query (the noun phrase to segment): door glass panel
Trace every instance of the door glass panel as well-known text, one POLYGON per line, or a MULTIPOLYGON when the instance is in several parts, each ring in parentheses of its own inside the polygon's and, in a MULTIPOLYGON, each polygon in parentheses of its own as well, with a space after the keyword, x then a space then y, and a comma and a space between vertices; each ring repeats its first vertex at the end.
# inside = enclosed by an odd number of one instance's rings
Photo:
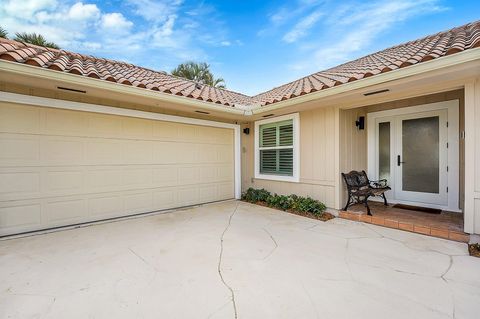
POLYGON ((390 141, 390 122, 383 122, 379 124, 379 179, 385 179, 390 183, 390 154, 391 150, 390 141))
POLYGON ((429 193, 439 193, 439 116, 429 117, 405 120, 402 121, 402 159, 403 163, 402 172, 402 187, 404 191, 422 192, 429 193))

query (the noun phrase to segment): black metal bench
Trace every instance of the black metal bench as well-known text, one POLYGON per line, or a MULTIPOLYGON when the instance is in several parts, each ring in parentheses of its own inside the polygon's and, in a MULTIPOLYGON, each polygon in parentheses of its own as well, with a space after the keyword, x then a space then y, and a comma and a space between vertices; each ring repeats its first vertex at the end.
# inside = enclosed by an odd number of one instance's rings
POLYGON ((391 189, 387 184, 387 180, 370 181, 367 176, 366 171, 352 171, 348 173, 342 173, 343 178, 346 184, 348 192, 348 199, 346 205, 344 209, 346 211, 350 205, 357 203, 363 203, 367 210, 367 215, 372 215, 370 209, 368 205, 368 197, 379 196, 383 197, 385 207, 388 205, 386 197, 385 192, 391 189))

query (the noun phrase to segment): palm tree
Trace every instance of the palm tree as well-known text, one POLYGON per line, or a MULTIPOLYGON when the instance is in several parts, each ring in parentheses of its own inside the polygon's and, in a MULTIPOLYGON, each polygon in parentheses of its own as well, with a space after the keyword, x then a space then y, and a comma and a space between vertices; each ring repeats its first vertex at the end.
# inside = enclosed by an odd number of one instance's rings
POLYGON ((16 32, 14 41, 24 42, 40 46, 47 47, 55 49, 60 49, 60 47, 56 44, 52 42, 48 42, 41 34, 32 33, 28 33, 24 32, 20 33, 16 32))
POLYGON ((210 65, 204 62, 200 63, 190 61, 181 64, 176 67, 171 73, 173 75, 195 81, 196 82, 219 88, 226 88, 225 82, 223 78, 215 78, 209 69, 210 65))
POLYGON ((0 26, 0 37, 3 38, 7 39, 8 37, 8 32, 0 26))

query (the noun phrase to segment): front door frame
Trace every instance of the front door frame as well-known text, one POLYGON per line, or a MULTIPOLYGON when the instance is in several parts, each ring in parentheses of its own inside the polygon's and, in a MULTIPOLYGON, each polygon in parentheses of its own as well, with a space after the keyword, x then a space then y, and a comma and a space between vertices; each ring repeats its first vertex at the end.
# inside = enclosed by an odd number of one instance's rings
MULTIPOLYGON (((448 149, 447 156, 448 174, 447 178, 448 192, 447 196, 448 200, 447 205, 423 204, 425 203, 412 202, 390 198, 391 203, 399 203, 436 208, 452 211, 460 212, 459 205, 459 99, 426 104, 375 112, 367 113, 367 145, 368 151, 367 155, 368 163, 368 174, 371 179, 378 179, 378 167, 377 160, 378 156, 377 149, 377 132, 376 123, 378 118, 419 113, 438 110, 446 110, 448 122, 448 149)), ((394 188, 389 195, 396 194, 394 188)), ((391 183, 393 187, 396 187, 391 183)))

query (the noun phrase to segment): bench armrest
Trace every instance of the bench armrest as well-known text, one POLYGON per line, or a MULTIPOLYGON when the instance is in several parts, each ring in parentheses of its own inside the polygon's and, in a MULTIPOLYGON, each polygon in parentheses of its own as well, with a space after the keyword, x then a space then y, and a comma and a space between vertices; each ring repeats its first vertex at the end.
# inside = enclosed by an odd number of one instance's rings
POLYGON ((388 186, 386 178, 381 180, 373 181, 369 181, 371 187, 376 188, 383 188, 388 186))

